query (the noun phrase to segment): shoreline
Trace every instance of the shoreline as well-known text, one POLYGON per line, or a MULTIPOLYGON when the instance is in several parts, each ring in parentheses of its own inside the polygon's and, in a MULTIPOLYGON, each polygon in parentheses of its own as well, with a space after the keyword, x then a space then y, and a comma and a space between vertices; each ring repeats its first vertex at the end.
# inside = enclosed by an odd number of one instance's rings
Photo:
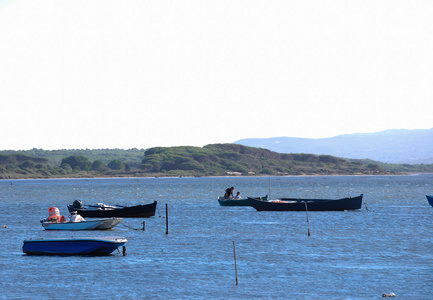
POLYGON ((214 176, 140 176, 136 177, 132 176, 115 176, 79 177, 50 177, 30 178, 32 177, 24 178, 1 178, 0 181, 25 180, 75 180, 83 179, 87 180, 98 179, 149 179, 147 178, 161 179, 170 178, 168 179, 181 178, 242 178, 240 177, 248 178, 261 177, 259 178, 274 177, 327 177, 358 176, 413 176, 433 174, 429 172, 424 173, 418 172, 413 173, 409 173, 387 174, 313 174, 291 175, 258 175, 250 176, 240 175, 232 176, 228 175, 214 176))

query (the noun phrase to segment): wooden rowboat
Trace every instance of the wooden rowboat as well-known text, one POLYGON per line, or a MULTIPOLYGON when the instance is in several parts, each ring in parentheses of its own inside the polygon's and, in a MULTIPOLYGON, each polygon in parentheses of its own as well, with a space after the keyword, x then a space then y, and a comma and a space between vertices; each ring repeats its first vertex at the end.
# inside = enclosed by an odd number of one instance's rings
MULTIPOLYGON (((225 199, 222 197, 218 197, 218 201, 221 207, 222 206, 251 206, 248 198, 242 199, 225 199)), ((267 194, 266 196, 261 197, 257 197, 260 199, 266 201, 268 198, 267 194)))
POLYGON ((359 196, 355 197, 350 197, 339 199, 309 199, 287 198, 283 198, 275 200, 271 200, 265 201, 254 198, 249 197, 250 205, 254 207, 258 211, 306 211, 306 209, 309 211, 337 211, 352 210, 361 209, 362 203, 363 193, 359 196))

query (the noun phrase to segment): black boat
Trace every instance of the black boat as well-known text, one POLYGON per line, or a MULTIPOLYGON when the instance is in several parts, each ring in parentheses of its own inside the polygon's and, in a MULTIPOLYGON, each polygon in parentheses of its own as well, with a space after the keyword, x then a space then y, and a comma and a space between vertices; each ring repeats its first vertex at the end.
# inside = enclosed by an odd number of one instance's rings
POLYGON ((428 202, 432 207, 433 205, 433 196, 431 195, 426 195, 428 202))
POLYGON ((75 200, 73 204, 67 206, 70 213, 76 211, 80 215, 84 217, 93 218, 108 218, 112 217, 131 218, 135 218, 150 217, 155 215, 157 200, 150 204, 131 206, 124 206, 116 205, 112 206, 110 205, 106 205, 101 203, 97 205, 82 205, 82 202, 79 200, 75 200))
MULTIPOLYGON (((218 197, 218 201, 221 207, 222 206, 250 206, 250 202, 249 202, 248 198, 242 199, 224 199, 224 197, 218 197)), ((267 194, 266 196, 261 197, 257 197, 262 200, 267 200, 268 198, 267 194)))
POLYGON ((339 199, 310 199, 288 198, 283 198, 276 200, 270 200, 266 201, 260 200, 256 198, 252 198, 248 197, 251 206, 255 208, 258 211, 330 211, 337 211, 352 210, 361 209, 362 203, 363 193, 359 196, 355 197, 350 197, 339 199))

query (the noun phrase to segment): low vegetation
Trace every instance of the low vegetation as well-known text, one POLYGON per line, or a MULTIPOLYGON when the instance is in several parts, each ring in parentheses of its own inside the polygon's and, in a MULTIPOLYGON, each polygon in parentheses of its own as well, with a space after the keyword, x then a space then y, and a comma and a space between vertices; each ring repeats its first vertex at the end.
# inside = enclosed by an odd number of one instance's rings
POLYGON ((188 176, 236 176, 289 175, 366 175, 397 174, 401 172, 433 172, 433 165, 405 165, 385 164, 368 160, 349 160, 328 155, 318 155, 299 153, 280 154, 269 150, 244 146, 235 144, 212 144, 202 147, 183 146, 179 147, 156 147, 145 150, 139 149, 59 150, 52 151, 37 149, 25 151, 0 151, 0 179, 24 178, 111 177, 188 176))
POLYGON ((102 177, 133 176, 132 170, 138 171, 138 168, 144 157, 144 149, 131 149, 125 150, 121 149, 73 150, 51 150, 33 149, 25 151, 0 151, 0 179, 15 178, 59 178, 102 177))

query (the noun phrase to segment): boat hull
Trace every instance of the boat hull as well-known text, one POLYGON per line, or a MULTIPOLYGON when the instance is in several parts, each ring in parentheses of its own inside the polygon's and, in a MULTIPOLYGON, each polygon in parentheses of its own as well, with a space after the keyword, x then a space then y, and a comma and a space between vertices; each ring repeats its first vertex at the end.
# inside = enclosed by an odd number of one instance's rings
POLYGON ((362 205, 362 201, 363 195, 355 197, 351 197, 339 199, 309 199, 287 198, 283 198, 279 200, 265 201, 260 200, 253 198, 249 198, 250 204, 258 211, 306 211, 306 209, 309 211, 336 211, 353 210, 360 209, 362 205))
POLYGON ((123 219, 121 218, 110 218, 106 219, 102 219, 92 220, 77 222, 68 222, 58 223, 46 222, 42 222, 42 226, 43 226, 45 230, 107 230, 112 228, 119 224, 123 219))
MULTIPOLYGON (((218 197, 218 201, 221 207, 222 206, 251 206, 248 198, 244 199, 238 199, 240 200, 232 199, 225 199, 222 197, 218 197)), ((266 201, 268 198, 267 194, 266 196, 261 197, 257 197, 260 199, 266 201)))
POLYGON ((105 255, 109 255, 119 247, 124 245, 127 241, 125 238, 119 237, 93 238, 82 237, 84 238, 44 239, 29 239, 24 241, 23 246, 23 252, 28 255, 92 255, 96 256, 105 255))
POLYGON ((123 218, 137 218, 150 217, 155 215, 157 201, 153 201, 155 202, 149 204, 126 207, 115 208, 95 209, 89 209, 86 207, 78 208, 71 205, 67 206, 70 213, 74 211, 85 218, 108 218, 112 217, 123 218))
POLYGON ((433 196, 429 195, 426 195, 427 199, 429 204, 433 207, 433 196))

